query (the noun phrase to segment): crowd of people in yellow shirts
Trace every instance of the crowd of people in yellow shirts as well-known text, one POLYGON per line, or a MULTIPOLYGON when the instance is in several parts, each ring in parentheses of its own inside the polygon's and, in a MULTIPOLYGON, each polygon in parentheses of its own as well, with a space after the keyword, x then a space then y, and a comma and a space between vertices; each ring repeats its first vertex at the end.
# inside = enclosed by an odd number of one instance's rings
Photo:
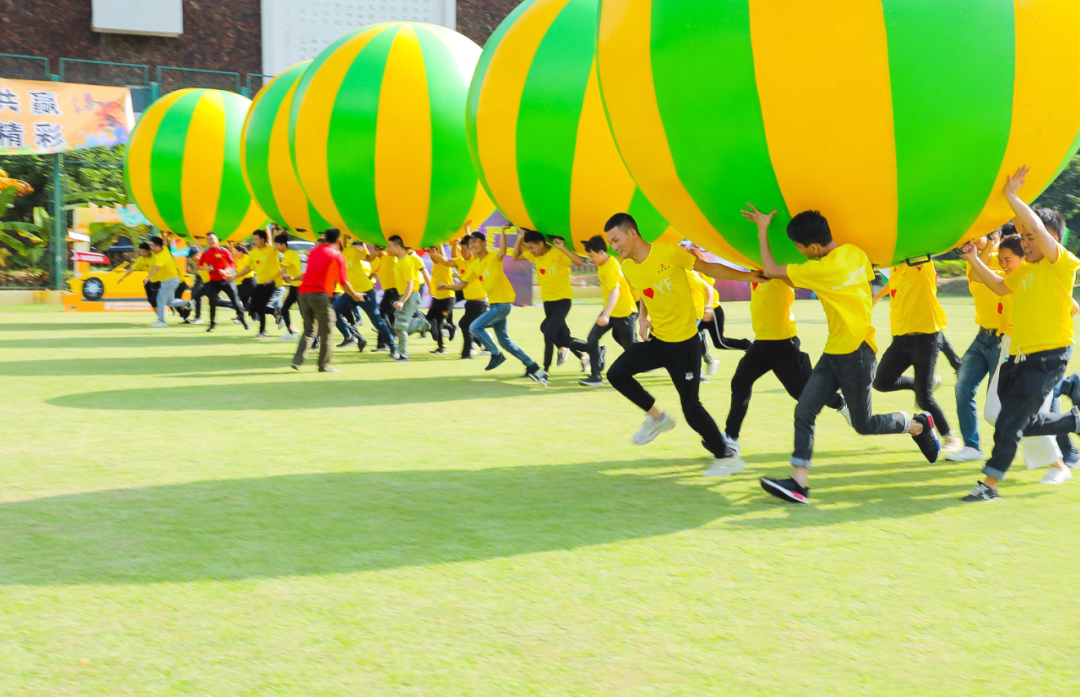
MULTIPOLYGON (((410 361, 410 335, 418 326, 435 340, 434 354, 448 354, 447 342, 462 336, 462 360, 486 354, 488 372, 513 357, 522 363, 527 378, 546 386, 552 365, 563 366, 573 354, 580 362, 585 387, 611 386, 647 414, 631 441, 643 446, 677 424, 635 378, 642 373, 664 368, 678 392, 682 414, 713 459, 705 476, 728 477, 744 471, 740 435, 756 381, 771 371, 796 402, 791 477, 761 477, 762 489, 786 502, 808 504, 816 418, 825 406, 835 411, 860 435, 908 434, 930 463, 942 454, 954 461, 982 460, 975 397, 984 378, 990 381, 983 417, 994 425, 994 445, 983 469, 984 477, 963 501, 994 501, 1022 440, 1028 468, 1048 467, 1045 484, 1065 483, 1080 458, 1068 435, 1080 431, 1080 375, 1065 376, 1073 345, 1073 288, 1080 261, 1061 245, 1065 222, 1057 211, 1031 208, 1016 195, 1028 172, 1023 168, 1008 180, 1004 193, 1016 215, 1013 222, 957 250, 969 263, 968 281, 975 300, 978 334, 962 358, 950 357, 959 374, 955 392, 960 433, 955 432, 934 394, 941 381, 936 372, 938 354, 951 349, 943 333, 948 320, 937 296, 937 276, 932 263, 904 263, 893 268, 879 298, 872 297, 873 265, 859 246, 835 242, 825 216, 806 210, 791 219, 786 232, 806 262, 777 265, 766 234, 774 216, 751 207, 742 214, 758 228, 763 269, 745 271, 709 261, 700 249, 664 242, 647 243, 630 214, 618 213, 584 247, 597 272, 603 306, 585 339, 574 337, 566 321, 574 300, 569 271, 587 261, 557 238, 526 229, 509 250, 505 233, 493 244, 478 230, 453 243, 427 249, 432 268, 395 236, 382 248, 332 238, 344 266, 340 284, 348 291, 337 295, 317 339, 329 343, 331 322, 343 334, 339 348, 369 344, 358 329, 365 314, 378 337, 375 349, 400 362, 410 361), (503 267, 506 256, 534 265, 544 308, 542 364, 532 359, 510 338, 508 320, 517 294, 503 267), (730 407, 723 432, 699 400, 700 384, 717 371, 709 347, 744 351, 731 381, 730 407), (801 348, 793 306, 796 287, 812 291, 823 305, 830 334, 816 365, 801 348), (749 282, 753 340, 726 338, 716 279, 749 282), (912 390, 919 412, 873 413, 872 391, 912 390), (892 341, 880 359, 871 315, 874 301, 889 294, 892 341), (609 367, 602 339, 610 331, 623 351, 609 367), (432 300, 425 317, 418 312, 424 285, 432 300), (464 314, 456 323, 453 312, 460 297, 464 314), (1061 414, 1063 395, 1075 405, 1061 414)), ((222 246, 212 234, 188 258, 196 279, 191 301, 183 300, 178 268, 163 238, 152 238, 131 270, 147 270, 147 295, 163 327, 170 306, 187 322, 201 323, 201 299, 208 298, 213 330, 216 307, 231 308, 246 329, 248 313, 265 339, 269 317, 285 328, 282 340, 296 339, 290 315, 302 279, 301 260, 283 232, 273 236, 260 229, 251 243, 222 246)), ((328 370, 328 343, 319 368, 328 370)))

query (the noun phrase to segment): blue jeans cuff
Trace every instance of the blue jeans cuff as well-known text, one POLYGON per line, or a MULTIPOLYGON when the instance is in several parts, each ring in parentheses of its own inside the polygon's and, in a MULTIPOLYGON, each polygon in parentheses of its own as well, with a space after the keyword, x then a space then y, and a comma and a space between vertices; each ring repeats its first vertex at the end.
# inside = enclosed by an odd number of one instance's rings
POLYGON ((811 461, 807 459, 795 457, 791 457, 791 465, 795 467, 799 467, 809 469, 811 468, 811 461))
POLYGON ((1000 481, 1004 481, 1007 472, 993 468, 987 465, 981 470, 986 476, 992 477, 1000 481))

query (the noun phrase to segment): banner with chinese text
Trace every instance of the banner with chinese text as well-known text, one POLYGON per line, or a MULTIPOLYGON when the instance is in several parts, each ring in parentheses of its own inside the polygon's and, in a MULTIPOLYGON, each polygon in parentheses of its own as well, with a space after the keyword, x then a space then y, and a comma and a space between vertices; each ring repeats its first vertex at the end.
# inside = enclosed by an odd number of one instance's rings
POLYGON ((127 142, 135 121, 128 88, 55 82, 0 79, 0 155, 49 154, 91 147, 120 145, 127 142))

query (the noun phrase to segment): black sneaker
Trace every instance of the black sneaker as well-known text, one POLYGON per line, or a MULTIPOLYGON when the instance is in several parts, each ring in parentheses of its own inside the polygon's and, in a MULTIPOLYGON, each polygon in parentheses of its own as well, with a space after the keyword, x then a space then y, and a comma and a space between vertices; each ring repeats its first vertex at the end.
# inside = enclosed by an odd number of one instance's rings
POLYGON ((397 362, 409 362, 410 358, 406 355, 400 355, 394 360, 397 362))
POLYGON ((809 504, 809 488, 802 486, 792 478, 784 479, 775 479, 766 477, 762 477, 760 481, 762 487, 765 491, 778 498, 790 503, 809 504))
POLYGON ((213 331, 217 325, 213 322, 211 322, 206 330, 208 333, 213 331))
POLYGON ((991 501, 1001 500, 1001 497, 996 488, 989 487, 984 482, 978 481, 974 489, 966 496, 962 497, 961 501, 966 502, 991 501))
POLYGON ((363 352, 368 344, 367 340, 359 336, 358 350, 361 354, 363 352))
POLYGON ((606 355, 607 351, 606 346, 600 346, 599 349, 599 365, 598 372, 602 374, 606 366, 606 355))
POLYGON ((450 353, 444 348, 437 348, 433 350, 432 349, 431 353, 434 354, 442 355, 450 353))
POLYGON ((350 336, 337 345, 337 348, 344 348, 353 345, 357 343, 355 336, 350 335, 350 336))
POLYGON ((534 365, 526 372, 526 377, 541 385, 546 387, 549 386, 549 376, 547 372, 539 369, 539 367, 534 365))
POLYGON ((599 387, 604 386, 605 383, 601 377, 597 376, 598 377, 591 377, 579 380, 579 385, 587 387, 599 387))
POLYGON ((245 318, 241 317, 240 316, 239 321, 245 331, 249 329, 249 325, 245 318))
POLYGON ((506 358, 505 354, 500 353, 492 356, 491 357, 488 364, 485 369, 487 371, 493 370, 505 362, 506 358))
POLYGON ((930 463, 935 463, 939 457, 940 451, 940 445, 932 416, 927 412, 922 412, 912 417, 912 420, 922 424, 924 430, 918 435, 912 435, 913 439, 920 449, 922 453, 930 463))

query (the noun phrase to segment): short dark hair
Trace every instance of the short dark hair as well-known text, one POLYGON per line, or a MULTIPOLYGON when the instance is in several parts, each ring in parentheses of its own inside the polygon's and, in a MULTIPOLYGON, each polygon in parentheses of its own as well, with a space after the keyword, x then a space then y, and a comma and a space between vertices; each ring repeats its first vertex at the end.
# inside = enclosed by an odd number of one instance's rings
POLYGON ((595 253, 606 252, 608 248, 607 242, 603 236, 597 235, 584 242, 584 247, 587 252, 595 253))
POLYGON ((258 229, 253 232, 253 237, 258 237, 264 240, 264 241, 268 241, 269 237, 266 231, 262 229, 258 229))
POLYGON ((289 240, 288 234, 282 233, 274 236, 274 242, 278 244, 287 244, 289 240))
POLYGON ((406 248, 403 241, 402 237, 399 235, 393 235, 387 238, 388 244, 393 243, 402 247, 406 248))
POLYGON ((329 244, 333 244, 337 242, 340 238, 341 233, 339 229, 335 228, 328 228, 323 234, 323 239, 329 244))
POLYGON ((149 243, 147 242, 141 242, 137 247, 141 250, 147 251, 151 251, 151 247, 149 243))
POLYGON ((1000 230, 1002 237, 1013 235, 1017 234, 1015 223, 1012 221, 1010 221, 1001 226, 1000 230))
POLYGON ((1059 211, 1044 207, 1035 208, 1035 212, 1042 221, 1047 230, 1060 242, 1062 238, 1065 228, 1065 221, 1063 216, 1059 211))
POLYGON ((471 234, 471 238, 476 239, 486 244, 487 240, 486 234, 480 231, 476 231, 471 234))
POLYGON ((547 244, 548 240, 543 234, 535 230, 524 228, 522 229, 523 237, 523 242, 531 244, 547 244))
POLYGON ((1020 235, 1014 233, 1003 237, 999 244, 999 249, 1003 248, 1011 251, 1017 256, 1022 258, 1026 255, 1022 245, 1022 239, 1020 235))
POLYGON ((636 221, 629 213, 617 213, 608 220, 603 231, 608 232, 616 228, 626 231, 632 230, 640 232, 636 221))
POLYGON ((162 237, 158 236, 153 236, 149 238, 149 243, 159 246, 164 247, 164 241, 162 237))
POLYGON ((800 213, 791 220, 787 227, 787 234, 791 240, 804 246, 815 244, 824 246, 830 244, 833 240, 828 220, 817 210, 809 210, 800 213))

